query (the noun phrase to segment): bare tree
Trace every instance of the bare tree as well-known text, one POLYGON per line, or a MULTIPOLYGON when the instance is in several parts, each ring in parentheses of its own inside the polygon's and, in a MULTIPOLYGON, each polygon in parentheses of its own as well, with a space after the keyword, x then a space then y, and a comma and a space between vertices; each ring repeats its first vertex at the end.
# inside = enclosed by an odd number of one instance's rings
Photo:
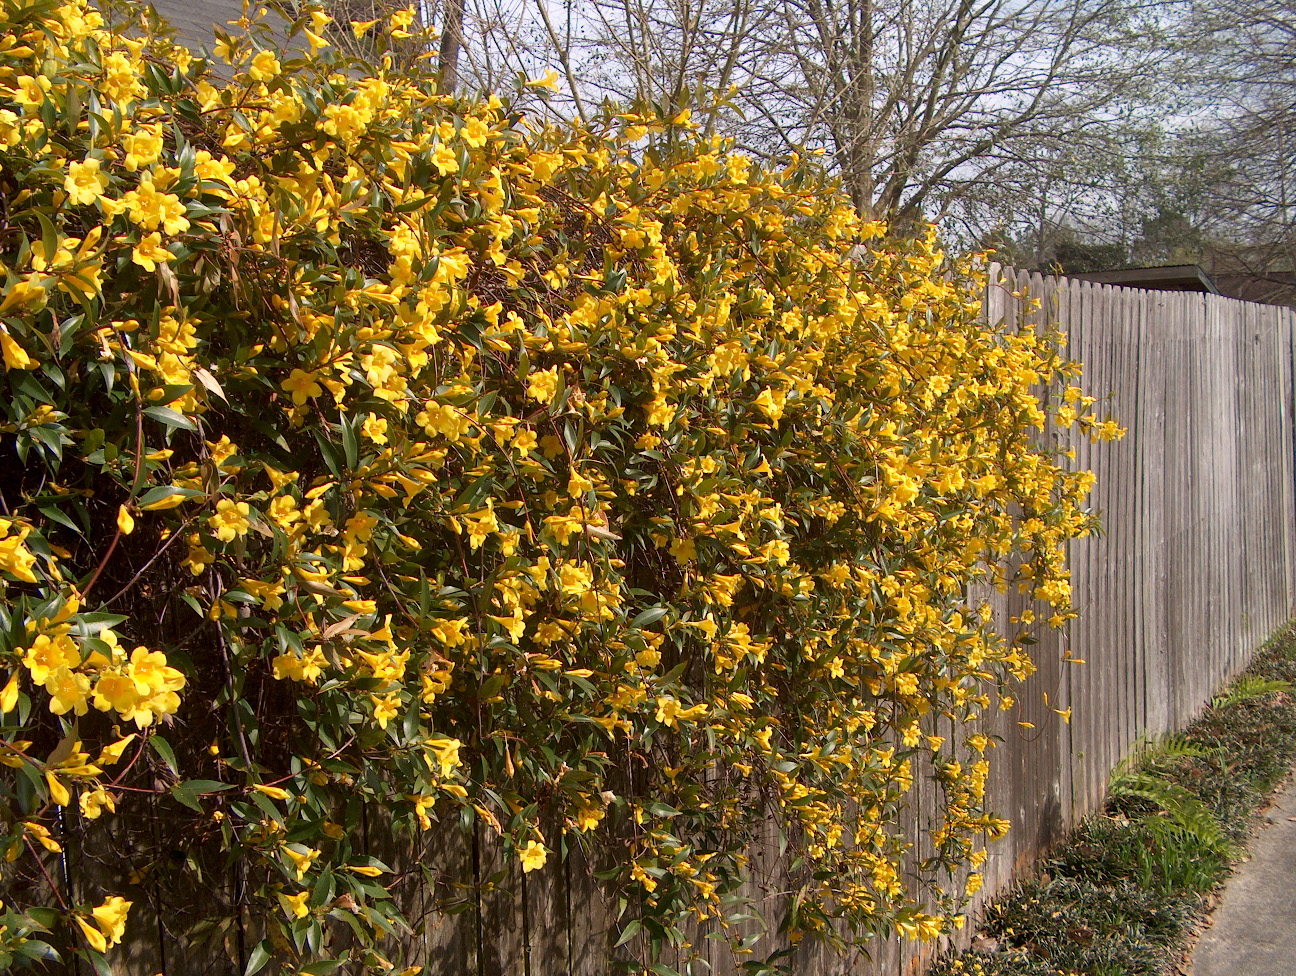
POLYGON ((787 144, 820 144, 830 151, 858 208, 905 223, 944 214, 999 182, 1002 175, 1048 156, 1085 152, 1090 144, 1107 151, 1147 96, 1153 46, 1147 43, 1149 15, 1126 0, 792 0, 784 6, 782 75, 761 78, 747 101, 767 124, 768 135, 787 144))
POLYGON ((1210 121, 1195 136, 1198 148, 1212 157, 1216 179, 1204 218, 1210 225, 1208 250, 1219 269, 1248 274, 1258 279, 1271 278, 1290 292, 1296 267, 1296 0, 1242 0, 1228 5, 1201 4, 1194 13, 1195 41, 1192 50, 1199 63, 1207 66, 1199 98, 1210 121))
MULTIPOLYGON (((481 14, 481 45, 503 59, 560 67, 572 100, 611 97, 623 103, 646 102, 672 114, 689 106, 708 131, 736 137, 742 146, 768 156, 808 147, 826 150, 858 208, 903 224, 954 213, 967 222, 977 208, 960 209, 1000 185, 1005 192, 1042 156, 1112 154, 1120 134, 1129 130, 1154 78, 1155 38, 1164 25, 1166 4, 1140 6, 1136 0, 709 0, 532 0, 540 29, 526 33, 526 18, 481 14), (516 26, 507 42, 489 35, 506 21, 516 26)), ((468 0, 485 5, 505 0, 468 0)))

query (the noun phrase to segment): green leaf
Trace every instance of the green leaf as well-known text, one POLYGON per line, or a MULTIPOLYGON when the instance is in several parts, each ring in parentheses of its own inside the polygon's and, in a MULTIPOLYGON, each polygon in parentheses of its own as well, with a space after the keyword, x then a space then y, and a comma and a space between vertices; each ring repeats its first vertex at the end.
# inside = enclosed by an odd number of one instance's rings
POLYGON ((59 234, 53 222, 44 214, 39 211, 33 211, 40 224, 42 233, 42 247, 44 251, 44 256, 47 261, 52 261, 58 249, 59 234))
POLYGON ((218 397, 223 401, 228 402, 228 398, 219 382, 216 379, 207 369, 200 367, 192 371, 192 374, 207 391, 218 397))
POLYGON ((669 608, 663 607, 654 607, 641 612, 633 618, 629 625, 630 629, 641 629, 649 626, 666 617, 669 612, 669 608))
POLYGON ((357 432, 357 418, 348 418, 344 417, 341 426, 344 452, 348 469, 353 470, 359 466, 359 442, 357 432))
POLYGON ((38 506, 40 512, 52 521, 65 527, 79 535, 84 535, 83 529, 74 522, 71 518, 55 505, 50 504, 38 506))
POLYGON ((199 795, 204 795, 211 794, 234 788, 232 784, 225 783, 218 781, 202 779, 187 780, 183 785, 189 788, 199 795))
POLYGON ((642 923, 637 919, 632 919, 626 926, 618 941, 614 944, 614 948, 619 947, 625 944, 635 937, 642 930, 642 923))
POLYGON ((124 622, 129 618, 124 615, 95 611, 77 615, 73 622, 79 636, 95 636, 105 630, 116 626, 124 622))
POLYGON ((320 449, 321 458, 332 475, 338 479, 342 479, 342 472, 341 461, 335 448, 318 429, 312 432, 320 449))
POLYGON ((272 957, 272 945, 268 939, 261 942, 253 949, 244 972, 243 976, 253 976, 266 966, 272 957))
POLYGON ((197 794, 188 783, 183 783, 170 786, 170 794, 179 802, 189 808, 199 813, 203 813, 203 807, 196 801, 197 794))
POLYGON ((301 967, 299 971, 304 976, 329 976, 340 968, 343 964, 345 960, 328 960, 314 963, 301 967))
POLYGON ((204 611, 197 599, 192 593, 183 590, 179 595, 183 602, 191 608, 197 616, 201 618, 205 616, 204 611))
POLYGON ((135 500, 138 506, 143 509, 169 498, 179 495, 186 497, 201 497, 203 493, 195 489, 188 489, 167 485, 152 488, 135 500))
POLYGON ((197 431, 196 425, 181 413, 169 407, 159 406, 145 408, 144 414, 170 428, 178 428, 193 432, 197 431))
POLYGON ((173 749, 167 741, 159 735, 154 734, 149 737, 148 741, 153 749, 164 761, 175 775, 179 776, 179 769, 173 749))
POLYGON ((61 962, 62 958, 52 946, 42 941, 29 939, 13 949, 14 954, 21 958, 50 962, 61 962))
POLYGON ((28 429, 28 434, 41 442, 55 459, 62 460, 62 454, 63 438, 59 432, 48 426, 36 426, 28 429))
POLYGON ((478 509, 494 486, 494 479, 489 473, 478 478, 455 500, 454 511, 473 511, 478 509))

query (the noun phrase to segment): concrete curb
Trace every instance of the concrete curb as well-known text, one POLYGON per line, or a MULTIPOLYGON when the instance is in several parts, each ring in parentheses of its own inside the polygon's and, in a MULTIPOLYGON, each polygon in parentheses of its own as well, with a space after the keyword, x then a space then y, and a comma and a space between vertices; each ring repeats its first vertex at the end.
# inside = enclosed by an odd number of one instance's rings
POLYGON ((1197 942, 1188 970, 1189 976, 1290 976, 1296 972, 1296 777, 1280 788, 1271 805, 1260 813, 1260 824, 1248 841, 1249 856, 1227 881, 1212 920, 1197 942))

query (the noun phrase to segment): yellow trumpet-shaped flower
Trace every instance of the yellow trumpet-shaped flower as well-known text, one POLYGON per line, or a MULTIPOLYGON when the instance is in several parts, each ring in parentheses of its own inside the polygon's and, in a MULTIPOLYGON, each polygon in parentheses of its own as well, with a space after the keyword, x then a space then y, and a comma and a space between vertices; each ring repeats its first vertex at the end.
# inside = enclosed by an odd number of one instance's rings
POLYGON ((70 202, 76 205, 92 204, 101 197, 109 185, 109 175, 101 171, 99 159, 88 158, 83 161, 72 161, 68 167, 68 173, 64 182, 64 189, 68 194, 70 202))
POLYGON ((3 354, 4 363, 7 370, 37 369, 40 363, 28 354, 26 350, 4 329, 0 327, 0 350, 3 354))
POLYGON ((314 862, 320 855, 319 849, 308 849, 304 851, 298 851, 292 846, 287 846, 282 849, 284 853, 292 862, 296 871, 296 880, 301 881, 314 862))
POLYGON ((93 909, 91 913, 93 919, 109 945, 115 945, 120 943, 124 934, 129 911, 133 903, 119 896, 110 896, 99 906, 93 909))
POLYGON ((310 912, 308 903, 310 895, 310 891, 304 891, 294 895, 278 894, 278 899, 286 915, 290 918, 297 919, 306 917, 310 912))
POLYGON ((528 841, 519 851, 519 857, 524 873, 529 873, 543 867, 547 860, 548 852, 545 846, 535 841, 528 841))
POLYGON ((155 231, 144 235, 136 246, 132 250, 132 261, 147 271, 151 272, 156 270, 157 266, 175 260, 175 256, 163 246, 160 233, 155 231))

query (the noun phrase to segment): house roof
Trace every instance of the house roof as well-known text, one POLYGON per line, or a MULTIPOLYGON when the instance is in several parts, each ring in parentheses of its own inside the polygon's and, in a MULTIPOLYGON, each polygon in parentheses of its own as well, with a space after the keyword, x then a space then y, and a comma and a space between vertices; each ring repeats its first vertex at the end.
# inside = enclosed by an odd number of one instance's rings
POLYGON ((1208 274, 1196 264, 1139 268, 1100 272, 1070 273, 1066 277, 1120 286, 1166 291, 1187 291, 1218 295, 1222 293, 1208 274))
POLYGON ((229 22, 239 20, 243 14, 243 0, 168 0, 151 0, 152 5, 177 31, 177 40, 192 50, 211 49, 214 41, 214 28, 218 27, 230 31, 229 22))

